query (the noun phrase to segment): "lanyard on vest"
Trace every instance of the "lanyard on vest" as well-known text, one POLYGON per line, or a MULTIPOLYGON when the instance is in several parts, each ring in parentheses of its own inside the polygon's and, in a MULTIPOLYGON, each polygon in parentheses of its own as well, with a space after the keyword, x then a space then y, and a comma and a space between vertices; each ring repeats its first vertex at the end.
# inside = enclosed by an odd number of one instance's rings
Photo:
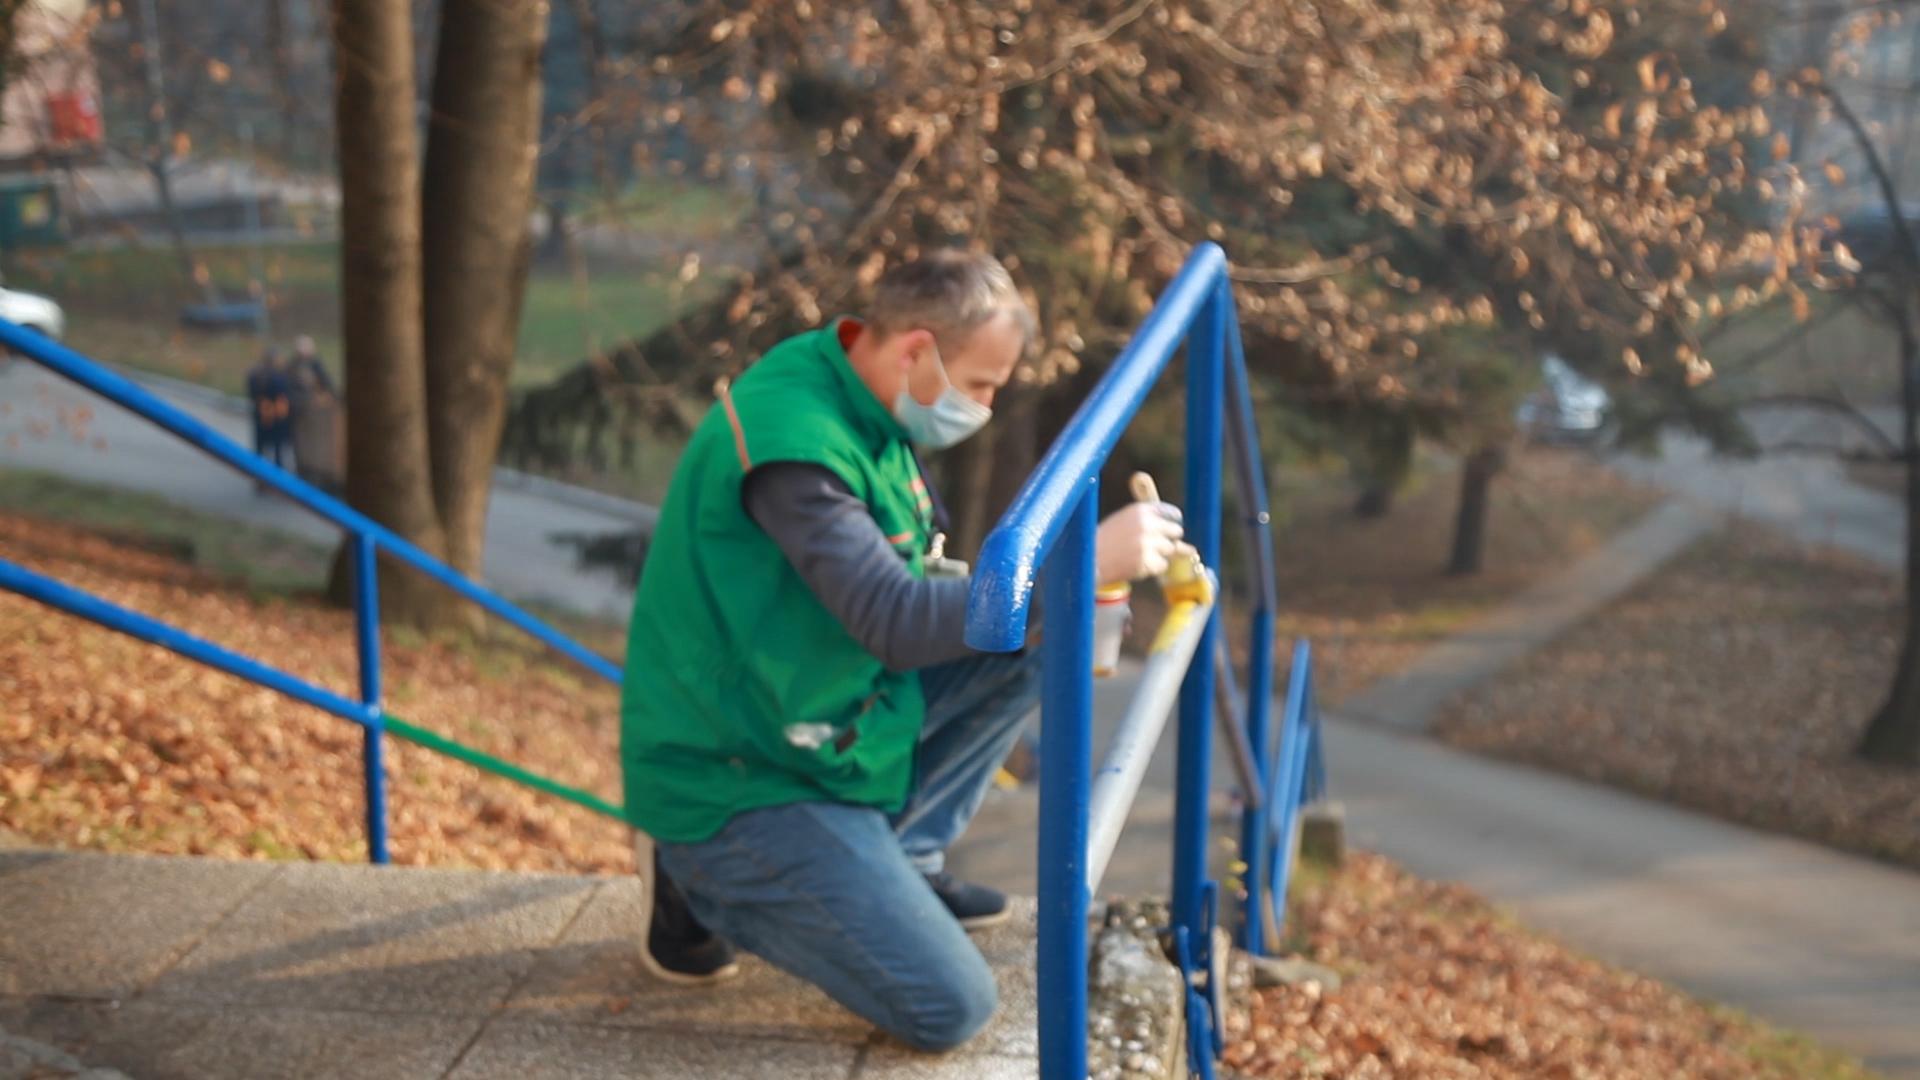
POLYGON ((935 529, 926 554, 925 564, 930 575, 942 575, 965 576, 967 568, 965 563, 947 559, 944 555, 944 549, 951 523, 946 508, 916 448, 908 441, 908 448, 918 474, 930 500, 935 529))

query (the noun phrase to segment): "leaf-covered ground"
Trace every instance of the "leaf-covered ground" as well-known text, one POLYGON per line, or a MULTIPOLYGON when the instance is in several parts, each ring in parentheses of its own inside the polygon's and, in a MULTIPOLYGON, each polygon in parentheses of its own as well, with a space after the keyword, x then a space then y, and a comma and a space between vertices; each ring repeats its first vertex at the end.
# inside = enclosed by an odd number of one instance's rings
POLYGON ((1442 735, 1454 744, 1602 781, 1760 826, 1920 867, 1920 770, 1874 765, 1851 754, 1887 689, 1898 644, 1901 594, 1894 576, 1839 554, 1805 548, 1746 524, 1714 535, 1623 599, 1491 683, 1450 705, 1439 722, 1442 735))
MULTIPOLYGON (((0 593, 0 824, 36 841, 64 847, 265 858, 364 859, 360 730, 348 722, 9 593, 0 593)), ((615 688, 569 670, 518 641, 418 640, 384 650, 389 709, 403 718, 619 802, 615 688)), ((295 672, 344 695, 357 693, 351 615, 298 598, 250 594, 169 557, 63 526, 0 514, 0 556, 295 672)), ((391 853, 397 863, 530 869, 623 871, 632 867, 624 826, 389 738, 391 853)))
MULTIPOLYGON (((363 858, 359 731, 348 723, 18 597, 0 593, 0 826, 58 846, 262 857, 363 858)), ((1466 581, 1441 575, 1454 493, 1451 472, 1427 468, 1384 521, 1357 522, 1347 510, 1348 493, 1324 480, 1279 483, 1283 642, 1300 633, 1316 639, 1324 679, 1334 694, 1392 672, 1464 621, 1594 547, 1652 501, 1575 454, 1541 451, 1521 454, 1496 488, 1488 573, 1466 581)), ((236 527, 158 502, 47 477, 8 476, 0 486, 0 554, 138 610, 164 614, 179 625, 350 694, 356 681, 350 617, 287 589, 324 576, 325 557, 310 545, 236 527)), ((618 801, 616 692, 509 632, 491 642, 391 634, 385 658, 388 705, 398 716, 618 801)), ((618 869, 631 861, 619 825, 406 744, 388 740, 393 858, 402 863, 550 869, 618 869)), ((600 630, 587 639, 617 656, 620 634, 600 630)))
POLYGON ((1429 648, 1527 587, 1566 568, 1658 504, 1657 494, 1627 483, 1579 451, 1530 446, 1516 453, 1493 488, 1484 569, 1480 574, 1457 578, 1444 573, 1457 511, 1458 475, 1453 463, 1429 460, 1385 518, 1363 520, 1351 514, 1352 491, 1322 475, 1297 481, 1282 475, 1274 496, 1279 595, 1276 635, 1285 650, 1297 636, 1313 641, 1321 699, 1332 703, 1404 668, 1429 648))
MULTIPOLYGON (((1229 1063, 1246 1076, 1854 1077, 1859 1074, 1823 1053, 1693 1003, 1658 985, 1581 958, 1513 926, 1463 890, 1419 882, 1373 856, 1357 855, 1341 873, 1304 883, 1291 929, 1294 944, 1349 977, 1343 989, 1285 988, 1261 992, 1233 1041, 1229 1063)), ((202 853, 237 858, 363 858, 357 728, 135 641, 0 592, 0 836, 71 848, 202 853)), ((405 641, 385 655, 396 713, 617 800, 616 701, 612 688, 572 675, 530 649, 455 638, 405 641)), ((349 693, 354 676, 350 617, 317 604, 234 587, 171 557, 74 528, 0 514, 0 555, 310 675, 325 686, 349 693)), ((632 865, 622 826, 402 743, 389 741, 394 859, 399 863, 624 872, 632 865)))
POLYGON ((1420 881, 1382 858, 1362 853, 1351 856, 1340 872, 1303 882, 1293 903, 1290 943, 1344 977, 1338 990, 1311 983, 1257 991, 1250 1009, 1232 1028, 1226 1062, 1232 1075, 1266 1078, 1337 1077, 1512 1077, 1725 1080, 1815 1077, 1842 1080, 1870 1075, 1845 1058, 1691 999, 1659 983, 1592 960, 1519 927, 1463 888, 1420 881))

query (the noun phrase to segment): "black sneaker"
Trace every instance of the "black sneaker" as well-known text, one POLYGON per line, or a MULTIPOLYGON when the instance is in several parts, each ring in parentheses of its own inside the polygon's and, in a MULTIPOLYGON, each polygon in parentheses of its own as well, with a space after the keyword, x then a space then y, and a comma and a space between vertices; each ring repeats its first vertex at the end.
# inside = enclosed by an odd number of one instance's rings
POLYGON ((681 891, 661 869, 656 851, 651 858, 641 861, 643 887, 649 895, 642 962, 650 974, 663 981, 686 986, 711 985, 739 974, 733 946, 698 923, 681 891))
POLYGON ((944 872, 925 875, 927 883, 963 927, 970 930, 984 929, 1006 922, 1011 915, 1007 895, 988 887, 962 881, 944 872))

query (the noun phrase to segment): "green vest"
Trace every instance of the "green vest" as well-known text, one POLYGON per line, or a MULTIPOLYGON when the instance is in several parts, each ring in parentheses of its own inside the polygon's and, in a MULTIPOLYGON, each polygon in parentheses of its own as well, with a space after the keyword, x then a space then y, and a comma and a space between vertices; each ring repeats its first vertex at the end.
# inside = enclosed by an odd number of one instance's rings
POLYGON ((742 508, 741 483, 750 468, 782 460, 828 467, 861 500, 917 578, 932 528, 931 504, 903 431, 852 370, 832 324, 777 344, 734 384, 698 426, 677 467, 647 553, 632 617, 622 703, 625 806, 630 821, 659 840, 686 843, 710 839, 735 813, 804 801, 834 801, 898 811, 908 794, 925 707, 919 675, 886 670, 819 602, 779 549, 742 508))

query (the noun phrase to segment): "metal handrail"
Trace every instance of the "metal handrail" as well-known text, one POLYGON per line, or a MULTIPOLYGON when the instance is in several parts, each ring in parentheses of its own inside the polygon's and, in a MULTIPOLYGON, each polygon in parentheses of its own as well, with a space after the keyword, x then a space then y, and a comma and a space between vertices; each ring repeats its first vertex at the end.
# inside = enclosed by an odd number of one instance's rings
MULTIPOLYGON (((1190 984, 1207 982, 1215 887, 1206 879, 1207 813, 1219 615, 1217 605, 1199 613, 1198 628, 1180 640, 1179 655, 1150 657, 1142 689, 1116 732, 1106 765, 1091 774, 1093 551, 1100 469, 1177 350, 1186 348, 1187 444, 1184 518, 1189 539, 1209 568, 1220 564, 1222 444, 1235 458, 1240 508, 1245 512, 1252 575, 1251 654, 1244 721, 1250 758, 1266 756, 1276 586, 1267 498, 1251 395, 1225 254, 1216 244, 1199 244, 1115 361, 1057 438, 982 546, 970 598, 966 641, 978 650, 1011 651, 1025 643, 1034 589, 1045 590, 1040 782, 1038 995, 1042 1077, 1077 1079, 1086 1075, 1086 921, 1092 891, 1102 875, 1165 719, 1169 682, 1180 679, 1171 939, 1190 984)), ((1283 801, 1299 799, 1298 786, 1283 798, 1273 787, 1283 770, 1268 761, 1241 824, 1247 906, 1240 943, 1256 953, 1263 948, 1260 920, 1271 829, 1283 801)), ((1204 1077, 1220 1047, 1217 986, 1189 994, 1188 1024, 1196 1047, 1212 1048, 1189 1062, 1204 1077)))
POLYGON ((618 683, 621 677, 619 667, 490 591, 376 521, 297 476, 255 454, 139 384, 48 337, 0 319, 0 346, 24 355, 73 382, 149 420, 255 480, 266 485, 351 534, 370 538, 380 551, 412 566, 470 601, 548 645, 592 672, 618 683))
POLYGON ((1212 613, 1212 605, 1204 605, 1187 615, 1187 621, 1166 647, 1148 656, 1142 667, 1139 684, 1127 710, 1116 725, 1105 760, 1092 778, 1089 799, 1089 862, 1086 881, 1090 893, 1098 889, 1169 714, 1173 700, 1212 613))
POLYGON ((1209 243, 1198 248, 1022 486, 1011 505, 983 543, 975 568, 966 629, 967 644, 984 651, 1010 652, 1020 648, 1026 637, 1031 592, 1038 566, 1055 545, 1072 511, 1182 342, 1198 311, 1217 305, 1227 261, 1219 246, 1209 243))
POLYGON ((377 556, 384 553, 443 584, 467 600, 552 647, 593 674, 619 685, 621 668, 476 583, 396 533, 297 476, 269 462, 130 379, 53 340, 0 319, 0 344, 176 435, 224 463, 345 530, 349 535, 360 691, 356 701, 153 618, 110 603, 5 560, 0 560, 0 588, 123 632, 321 709, 362 726, 366 829, 370 862, 388 863, 383 736, 389 733, 624 821, 624 811, 591 794, 539 775, 395 718, 383 708, 377 556))

